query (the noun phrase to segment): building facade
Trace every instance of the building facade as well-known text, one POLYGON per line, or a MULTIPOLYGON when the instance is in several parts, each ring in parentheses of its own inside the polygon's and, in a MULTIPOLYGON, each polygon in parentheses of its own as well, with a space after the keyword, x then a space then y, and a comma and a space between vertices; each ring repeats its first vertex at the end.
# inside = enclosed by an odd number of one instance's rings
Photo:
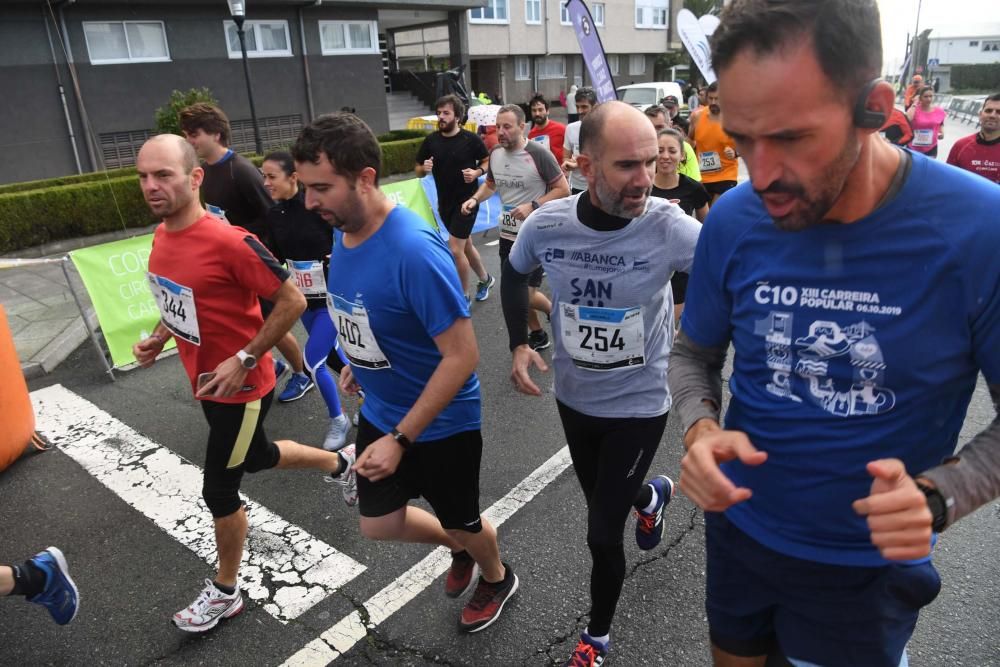
POLYGON ((933 30, 929 36, 927 65, 928 75, 932 78, 936 77, 940 79, 939 91, 944 92, 951 89, 951 67, 955 65, 967 65, 1000 63, 1000 23, 987 23, 962 29, 949 29, 933 30))
MULTIPOLYGON (((466 16, 470 70, 467 79, 471 88, 507 102, 524 102, 537 90, 553 101, 574 84, 578 86, 590 83, 568 13, 560 0, 487 0, 485 7, 468 10, 466 16)), ((676 16, 682 5, 664 0, 604 0, 587 3, 609 60, 616 86, 654 80, 654 63, 661 54, 682 49, 674 29, 676 16)), ((447 35, 443 26, 429 25, 410 30, 395 31, 392 38, 397 66, 433 69, 447 58, 447 35)))
MULTIPOLYGON (((18 159, 0 162, 0 183, 31 180, 130 165, 143 141, 154 131, 156 109, 168 103, 172 91, 207 87, 233 122, 233 145, 238 150, 253 150, 253 132, 240 46, 225 0, 63 0, 5 1, 0 17, 0 77, 6 94, 2 102, 4 123, 0 127, 0 149, 18 159)), ((386 96, 388 77, 384 45, 381 41, 380 10, 405 14, 405 8, 432 8, 457 25, 466 8, 481 5, 484 0, 396 0, 391 3, 300 0, 260 0, 248 2, 245 29, 256 111, 265 148, 290 145, 302 126, 317 115, 350 106, 378 132, 388 131, 386 96)), ((455 30, 446 29, 447 53, 462 58, 455 30)))

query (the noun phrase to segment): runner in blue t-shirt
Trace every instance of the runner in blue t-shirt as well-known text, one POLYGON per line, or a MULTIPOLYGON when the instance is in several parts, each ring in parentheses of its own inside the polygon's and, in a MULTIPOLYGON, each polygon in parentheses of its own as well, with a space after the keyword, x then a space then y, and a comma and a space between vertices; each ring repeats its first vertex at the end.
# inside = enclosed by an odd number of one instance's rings
POLYGON ((680 333, 670 360, 669 381, 686 431, 680 488, 706 512, 707 608, 715 665, 763 665, 768 654, 781 654, 795 665, 906 665, 905 649, 921 608, 936 597, 941 582, 929 559, 935 533, 1000 494, 1000 419, 952 456, 980 370, 996 401, 1000 394, 1000 225, 1000 188, 883 142, 876 132, 893 106, 892 86, 875 78, 881 70, 879 19, 875 0, 771 5, 767 0, 737 0, 728 6, 714 37, 712 58, 727 112, 724 121, 752 177, 726 195, 710 211, 698 244, 680 333), (735 351, 724 431, 719 422, 722 365, 730 343, 735 351))
POLYGON ((338 231, 330 263, 328 306, 340 343, 350 363, 341 373, 341 388, 349 392, 366 391, 357 433, 357 470, 362 534, 372 539, 438 544, 450 548, 454 558, 445 586, 447 596, 458 597, 476 584, 476 591, 461 613, 460 627, 467 632, 480 631, 494 622, 519 585, 512 568, 500 560, 495 528, 481 516, 479 508, 479 474, 482 449, 479 382, 475 372, 478 350, 468 308, 448 247, 414 212, 393 205, 378 189, 381 152, 372 130, 353 114, 324 115, 302 131, 292 150, 301 182, 307 186, 306 206, 316 211, 338 231), (430 504, 437 517, 407 502, 421 496, 430 504))

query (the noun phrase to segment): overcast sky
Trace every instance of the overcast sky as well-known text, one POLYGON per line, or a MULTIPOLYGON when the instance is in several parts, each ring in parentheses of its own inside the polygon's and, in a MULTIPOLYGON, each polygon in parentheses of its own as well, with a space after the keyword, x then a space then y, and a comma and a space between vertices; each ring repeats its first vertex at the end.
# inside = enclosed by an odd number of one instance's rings
MULTIPOLYGON (((952 27, 974 26, 1000 22, 1000 0, 923 0, 920 13, 919 31, 929 28, 942 29, 952 27)), ((918 0, 878 0, 882 20, 883 52, 884 68, 895 72, 901 67, 904 59, 907 34, 912 34, 916 26, 918 0)))

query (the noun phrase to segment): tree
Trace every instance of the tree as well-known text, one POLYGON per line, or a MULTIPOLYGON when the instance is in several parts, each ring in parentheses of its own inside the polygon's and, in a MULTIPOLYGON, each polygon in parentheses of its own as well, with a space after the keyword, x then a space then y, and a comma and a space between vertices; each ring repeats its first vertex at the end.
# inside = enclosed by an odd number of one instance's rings
POLYGON ((157 109, 155 113, 155 131, 159 134, 183 134, 179 124, 179 114, 184 108, 199 102, 218 104, 208 87, 193 88, 185 92, 173 90, 168 104, 157 109))

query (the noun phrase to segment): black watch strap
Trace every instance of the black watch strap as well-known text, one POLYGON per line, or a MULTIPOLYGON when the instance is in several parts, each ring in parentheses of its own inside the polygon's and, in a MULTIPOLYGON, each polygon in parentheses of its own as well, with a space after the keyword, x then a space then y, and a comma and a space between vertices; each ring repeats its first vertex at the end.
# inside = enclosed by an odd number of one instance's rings
POLYGON ((932 530, 938 533, 942 532, 946 526, 947 522, 948 509, 946 500, 939 490, 918 481, 916 486, 924 493, 928 507, 932 514, 932 530))
POLYGON ((391 432, 391 436, 399 443, 404 450, 408 449, 412 444, 408 437, 396 428, 393 428, 391 432))

